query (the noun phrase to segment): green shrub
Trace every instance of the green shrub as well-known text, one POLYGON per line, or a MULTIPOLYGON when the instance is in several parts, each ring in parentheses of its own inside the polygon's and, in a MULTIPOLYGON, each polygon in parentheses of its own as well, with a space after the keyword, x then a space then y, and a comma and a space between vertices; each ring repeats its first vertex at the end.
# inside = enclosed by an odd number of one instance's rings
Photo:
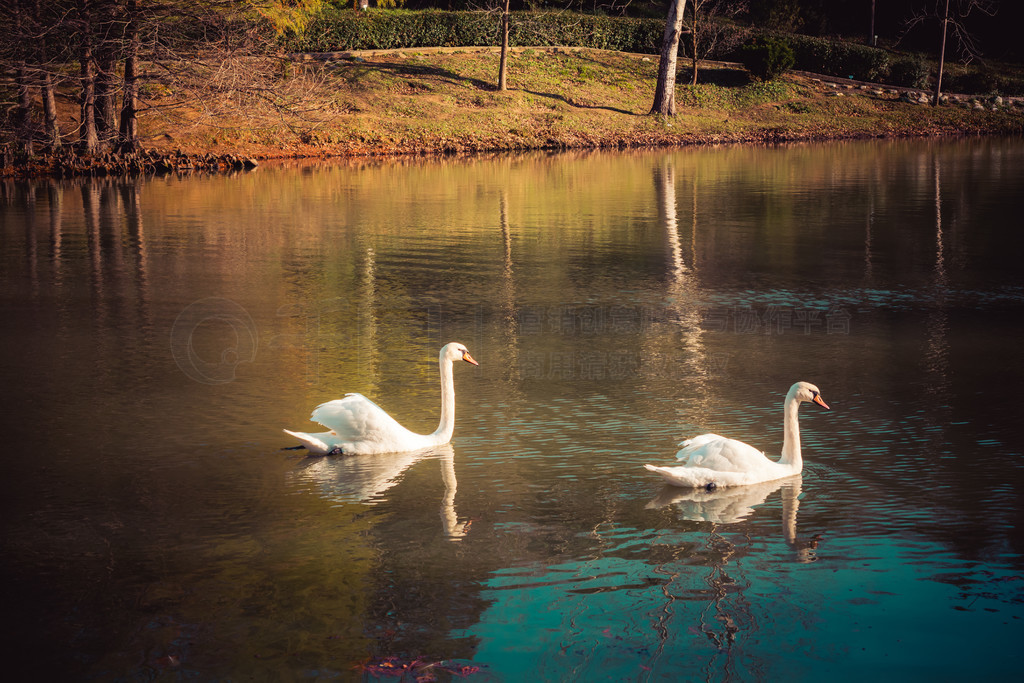
POLYGON ((816 73, 842 77, 852 77, 857 80, 874 81, 881 79, 889 70, 889 58, 888 53, 880 49, 843 41, 800 35, 787 35, 786 39, 794 51, 795 68, 816 73))
POLYGON ((919 55, 908 55, 896 59, 891 62, 886 80, 889 84, 922 89, 927 88, 930 74, 930 67, 924 58, 919 55))
POLYGON ((740 51, 741 61, 752 75, 766 81, 773 80, 789 69, 793 67, 795 60, 794 54, 788 43, 777 38, 767 37, 761 37, 754 42, 743 47, 740 51))
MULTIPOLYGON (((283 50, 294 52, 327 52, 369 49, 412 49, 424 47, 463 47, 500 44, 499 15, 474 11, 451 12, 436 10, 419 11, 375 9, 357 13, 347 7, 326 9, 311 21, 301 34, 290 33, 281 38, 283 50)), ((510 44, 514 46, 553 46, 586 47, 647 54, 659 54, 665 26, 663 18, 638 18, 612 17, 572 13, 517 11, 510 16, 510 44)), ((771 60, 785 59, 784 55, 791 49, 794 64, 780 68, 775 64, 773 78, 788 68, 871 81, 878 80, 889 74, 892 79, 906 80, 913 69, 889 64, 889 53, 881 49, 830 39, 762 31, 761 37, 784 44, 769 49, 765 41, 760 48, 762 56, 757 60, 769 68, 771 60)), ((704 57, 744 61, 744 49, 731 52, 717 52, 704 57)), ((746 30, 726 23, 722 30, 728 35, 718 43, 724 46, 740 43, 727 37, 746 30)), ((679 56, 692 55, 689 35, 683 34, 679 56)))
MULTIPOLYGON (((350 10, 327 9, 312 21, 301 35, 287 35, 282 40, 284 50, 298 52, 327 52, 366 49, 388 49, 430 47, 463 47, 500 44, 499 15, 482 12, 375 10, 357 13, 350 10)), ((513 12, 510 17, 509 40, 511 45, 587 47, 650 54, 659 53, 664 29, 664 20, 609 17, 561 13, 529 12, 513 12)))
POLYGON ((961 74, 955 75, 947 72, 943 79, 943 90, 949 92, 956 92, 968 94, 981 95, 1010 94, 1009 82, 993 69, 983 67, 979 68, 970 68, 961 74))

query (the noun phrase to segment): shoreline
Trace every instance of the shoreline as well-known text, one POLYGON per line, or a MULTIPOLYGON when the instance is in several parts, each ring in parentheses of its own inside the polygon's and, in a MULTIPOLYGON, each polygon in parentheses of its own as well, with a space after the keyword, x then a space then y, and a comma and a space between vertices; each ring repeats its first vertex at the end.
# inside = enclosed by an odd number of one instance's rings
MULTIPOLYGON (((124 155, 105 153, 89 156, 75 153, 71 146, 12 165, 9 151, 0 174, 4 179, 155 176, 188 172, 220 173, 250 170, 265 160, 442 157, 539 151, 661 149, 723 144, 769 144, 874 139, 918 139, 1024 134, 1024 98, 1000 99, 954 95, 937 107, 920 103, 925 91, 793 71, 772 82, 754 82, 737 63, 702 62, 698 86, 677 83, 675 118, 648 114, 657 57, 581 48, 512 48, 513 77, 509 90, 499 91, 490 83, 497 47, 372 51, 289 55, 287 74, 263 74, 262 86, 272 86, 276 96, 289 97, 293 111, 239 105, 237 92, 198 107, 161 110, 161 106, 175 103, 173 91, 150 101, 150 117, 140 120, 140 152, 124 155)), ((680 62, 680 79, 687 78, 688 63, 680 62)))
POLYGON ((963 131, 950 133, 910 132, 888 135, 851 134, 826 136, 794 136, 766 130, 762 136, 736 138, 720 137, 698 141, 686 141, 646 144, 633 144, 622 141, 599 142, 593 141, 589 144, 499 148, 390 150, 384 149, 354 149, 328 151, 320 149, 311 149, 304 151, 263 149, 257 152, 209 153, 163 152, 147 150, 122 156, 107 154, 91 156, 68 153, 35 157, 26 164, 9 166, 0 169, 0 180, 29 180, 48 179, 158 177, 195 173, 218 174, 250 171, 259 167, 261 162, 296 160, 394 160, 509 155, 539 152, 667 150, 720 145, 744 145, 759 146, 868 140, 934 140, 980 137, 1003 137, 1021 134, 1021 131, 963 131))

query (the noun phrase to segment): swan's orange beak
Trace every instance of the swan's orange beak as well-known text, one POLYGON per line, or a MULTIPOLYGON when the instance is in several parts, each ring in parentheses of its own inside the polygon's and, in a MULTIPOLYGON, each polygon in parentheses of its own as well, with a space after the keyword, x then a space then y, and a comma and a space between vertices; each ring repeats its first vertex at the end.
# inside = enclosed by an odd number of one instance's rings
POLYGON ((814 394, 813 401, 814 402, 828 410, 830 410, 830 408, 818 394, 814 394))
POLYGON ((479 366, 479 363, 475 360, 472 357, 468 352, 469 351, 464 351, 462 357, 463 360, 475 366, 479 366))

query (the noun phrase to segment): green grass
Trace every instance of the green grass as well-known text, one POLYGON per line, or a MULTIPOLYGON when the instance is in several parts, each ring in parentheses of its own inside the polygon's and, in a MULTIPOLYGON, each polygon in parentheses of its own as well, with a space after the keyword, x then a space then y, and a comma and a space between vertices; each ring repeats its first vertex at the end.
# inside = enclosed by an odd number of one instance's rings
MULTIPOLYGON (((656 83, 657 59, 611 52, 526 49, 510 54, 507 92, 497 92, 498 56, 496 52, 425 52, 369 57, 364 60, 305 64, 286 79, 267 75, 266 87, 281 94, 278 101, 292 103, 287 107, 261 107, 258 101, 243 112, 215 99, 204 102, 204 108, 158 108, 141 121, 143 134, 157 148, 166 133, 174 140, 163 144, 191 151, 244 153, 260 156, 418 153, 564 147, 685 145, 713 142, 1024 132, 1024 114, 1018 106, 978 113, 966 105, 934 108, 882 99, 862 91, 846 90, 840 98, 827 85, 791 75, 769 82, 752 81, 737 67, 704 68, 698 85, 677 84, 677 115, 670 120, 649 115, 656 83), (255 138, 266 140, 264 144, 245 142, 255 138)), ((683 82, 689 78, 688 64, 681 63, 683 82)), ((159 94, 169 104, 175 95, 161 90, 159 94)))

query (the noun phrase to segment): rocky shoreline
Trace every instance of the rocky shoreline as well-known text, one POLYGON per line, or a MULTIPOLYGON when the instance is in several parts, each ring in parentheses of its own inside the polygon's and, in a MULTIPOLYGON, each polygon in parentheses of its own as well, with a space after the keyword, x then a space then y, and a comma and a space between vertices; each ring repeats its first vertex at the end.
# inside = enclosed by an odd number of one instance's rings
POLYGON ((65 151, 34 156, 26 162, 19 164, 8 158, 3 159, 0 177, 13 178, 54 178, 93 177, 155 175, 196 171, 213 173, 250 170, 258 166, 258 162, 250 156, 233 154, 190 154, 177 150, 165 153, 152 150, 144 150, 125 154, 106 153, 98 155, 83 155, 73 151, 65 151))

